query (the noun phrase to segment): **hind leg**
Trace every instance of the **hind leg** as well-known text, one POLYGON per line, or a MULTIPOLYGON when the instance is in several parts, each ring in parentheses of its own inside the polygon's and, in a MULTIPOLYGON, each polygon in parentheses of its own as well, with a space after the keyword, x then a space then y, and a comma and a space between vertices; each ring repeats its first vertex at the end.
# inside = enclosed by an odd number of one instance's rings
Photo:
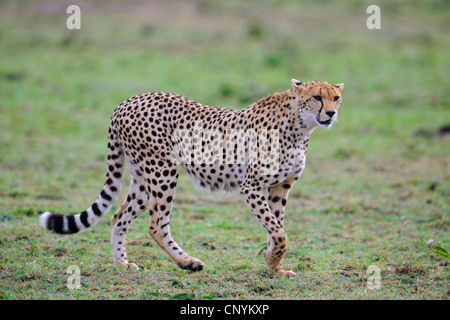
POLYGON ((145 190, 145 182, 139 169, 128 161, 129 170, 132 176, 129 192, 126 199, 111 220, 111 245, 114 261, 114 263, 129 269, 130 268, 138 269, 137 265, 133 263, 129 263, 127 259, 125 244, 125 239, 126 233, 131 222, 143 212, 147 207, 149 197, 145 190))
POLYGON ((177 264, 180 268, 195 271, 199 271, 203 269, 204 263, 198 259, 190 256, 174 241, 171 235, 170 230, 169 216, 173 205, 175 194, 176 184, 178 176, 178 170, 176 164, 166 162, 163 167, 147 168, 149 173, 144 175, 148 185, 148 191, 150 192, 149 211, 150 218, 149 233, 152 237, 169 255, 177 264))

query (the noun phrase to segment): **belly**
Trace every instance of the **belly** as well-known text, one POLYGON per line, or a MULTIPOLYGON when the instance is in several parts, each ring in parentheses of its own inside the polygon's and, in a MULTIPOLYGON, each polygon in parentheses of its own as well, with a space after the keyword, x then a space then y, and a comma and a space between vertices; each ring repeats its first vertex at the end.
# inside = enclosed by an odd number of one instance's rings
POLYGON ((239 186, 244 180, 246 172, 246 165, 242 164, 207 164, 203 163, 199 164, 190 164, 182 163, 181 165, 189 176, 194 185, 213 191, 219 191, 232 192, 238 190, 239 186))

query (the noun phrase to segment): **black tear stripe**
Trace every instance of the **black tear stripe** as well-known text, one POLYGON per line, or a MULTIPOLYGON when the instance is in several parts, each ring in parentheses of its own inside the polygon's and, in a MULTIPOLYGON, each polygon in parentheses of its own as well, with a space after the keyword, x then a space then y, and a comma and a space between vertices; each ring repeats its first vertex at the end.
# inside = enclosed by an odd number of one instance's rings
POLYGON ((318 113, 318 117, 320 120, 320 114, 323 108, 323 103, 324 102, 320 101, 321 106, 319 111, 318 113))
MULTIPOLYGON (((323 108, 323 100, 322 98, 320 102, 321 106, 320 109, 318 113, 318 119, 320 119, 320 114, 323 108)), ((320 92, 319 92, 322 97, 322 88, 320 88, 320 92)))

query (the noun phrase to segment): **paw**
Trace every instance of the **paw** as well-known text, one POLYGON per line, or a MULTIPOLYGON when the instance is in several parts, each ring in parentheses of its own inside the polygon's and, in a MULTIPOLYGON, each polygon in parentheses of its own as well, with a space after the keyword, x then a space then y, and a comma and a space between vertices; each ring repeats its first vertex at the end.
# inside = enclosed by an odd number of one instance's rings
POLYGON ((123 262, 118 262, 118 266, 119 265, 123 267, 128 270, 137 270, 135 271, 139 270, 139 268, 136 264, 127 262, 128 261, 121 261, 123 262))
POLYGON ((181 269, 193 271, 200 271, 204 268, 205 264, 200 260, 195 258, 189 258, 184 261, 177 263, 177 264, 181 269))
POLYGON ((276 275, 282 277, 286 277, 297 276, 298 274, 290 270, 284 271, 286 270, 280 269, 275 272, 276 275))

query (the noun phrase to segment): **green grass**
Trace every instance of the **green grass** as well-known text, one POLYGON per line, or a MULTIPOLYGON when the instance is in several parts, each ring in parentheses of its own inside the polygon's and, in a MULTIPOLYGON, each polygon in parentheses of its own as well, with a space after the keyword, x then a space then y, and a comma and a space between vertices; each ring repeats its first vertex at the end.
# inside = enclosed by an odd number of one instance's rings
POLYGON ((449 71, 450 31, 448 17, 450 9, 446 1, 406 2, 377 1, 382 11, 382 29, 371 31, 365 27, 367 5, 354 1, 300 4, 296 1, 175 1, 138 2, 100 1, 82 5, 82 30, 67 31, 65 6, 56 1, 5 1, 0 6, 0 299, 159 299, 192 298, 238 299, 448 299, 450 295, 449 260, 428 243, 429 239, 449 251, 449 136, 441 129, 450 124, 449 71), (307 81, 312 79, 346 83, 338 122, 329 130, 316 130, 311 138, 306 171, 290 193, 285 220, 289 250, 284 265, 300 274, 293 278, 277 278, 268 270, 262 252, 267 235, 238 195, 227 197, 193 189, 186 175, 181 175, 171 222, 172 234, 183 249, 207 263, 203 272, 191 273, 179 269, 147 233, 147 214, 140 216, 130 228, 127 239, 128 257, 142 268, 137 272, 129 272, 113 265, 109 244, 109 217, 84 233, 62 238, 39 227, 39 213, 48 210, 64 213, 83 211, 96 199, 106 173, 107 131, 112 111, 123 99, 140 92, 171 91, 213 106, 241 108, 269 93, 289 89, 291 78, 307 81), (381 289, 369 290, 367 268, 373 264, 381 269, 381 289), (72 265, 80 267, 81 289, 69 290, 67 270, 72 265))

